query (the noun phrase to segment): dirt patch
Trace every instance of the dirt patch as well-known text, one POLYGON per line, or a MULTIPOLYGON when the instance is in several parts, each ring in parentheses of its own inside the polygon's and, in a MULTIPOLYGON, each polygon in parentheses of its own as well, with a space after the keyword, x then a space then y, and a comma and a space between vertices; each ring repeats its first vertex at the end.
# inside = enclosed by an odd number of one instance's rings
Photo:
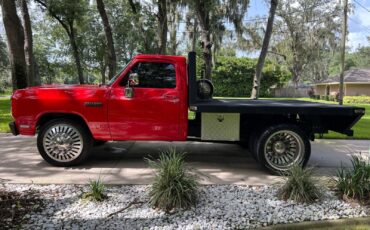
POLYGON ((37 212, 42 210, 43 205, 43 201, 40 195, 37 191, 31 189, 24 191, 20 192, 14 191, 8 191, 4 188, 0 188, 0 212, 1 228, 6 229, 10 229, 19 228, 23 222, 25 222, 30 216, 29 214, 32 212, 37 212))

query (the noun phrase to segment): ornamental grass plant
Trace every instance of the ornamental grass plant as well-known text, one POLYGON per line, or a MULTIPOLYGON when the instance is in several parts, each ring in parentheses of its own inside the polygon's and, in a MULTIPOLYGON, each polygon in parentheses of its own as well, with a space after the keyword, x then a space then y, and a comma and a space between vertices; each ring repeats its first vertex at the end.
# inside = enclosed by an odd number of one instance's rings
POLYGON ((163 210, 168 213, 177 209, 188 209, 196 204, 198 186, 197 177, 191 173, 184 160, 185 153, 177 152, 175 148, 171 148, 161 153, 158 160, 153 160, 147 159, 149 166, 155 170, 155 178, 153 183, 149 192, 149 202, 152 207, 163 210))
POLYGON ((361 202, 369 203, 370 193, 370 165, 368 160, 365 160, 358 156, 352 156, 351 162, 352 168, 345 168, 342 164, 340 169, 337 171, 337 175, 334 179, 337 192, 340 197, 344 199, 348 198, 357 200, 361 202))
POLYGON ((285 179, 286 179, 285 183, 278 191, 277 195, 279 199, 288 200, 293 200, 298 203, 310 203, 314 202, 318 200, 322 197, 322 190, 317 186, 317 182, 313 176, 313 168, 311 167, 304 168, 297 164, 292 166, 290 170, 285 174, 285 179))
POLYGON ((82 198, 84 199, 96 201, 100 202, 101 201, 105 200, 107 197, 105 194, 106 187, 100 177, 96 180, 91 180, 89 183, 89 191, 82 194, 82 198))

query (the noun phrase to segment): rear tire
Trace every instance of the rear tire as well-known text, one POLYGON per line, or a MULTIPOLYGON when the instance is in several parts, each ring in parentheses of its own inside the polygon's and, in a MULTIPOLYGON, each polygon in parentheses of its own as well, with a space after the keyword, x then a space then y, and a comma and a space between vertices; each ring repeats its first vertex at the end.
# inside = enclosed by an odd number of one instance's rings
POLYGON ((309 159, 311 151, 310 141, 305 133, 297 125, 284 124, 273 126, 260 133, 254 151, 257 157, 258 162, 272 173, 276 175, 281 175, 287 172, 294 164, 298 164, 304 167, 307 163, 309 159))
POLYGON ((63 167, 74 166, 79 164, 86 160, 93 144, 93 139, 88 129, 84 126, 68 119, 55 119, 48 122, 41 127, 37 139, 37 146, 40 154, 46 162, 54 166, 63 167))
POLYGON ((249 147, 248 149, 253 158, 258 162, 259 162, 259 160, 257 156, 257 150, 256 148, 258 140, 259 132, 257 131, 252 133, 251 132, 248 142, 249 147))

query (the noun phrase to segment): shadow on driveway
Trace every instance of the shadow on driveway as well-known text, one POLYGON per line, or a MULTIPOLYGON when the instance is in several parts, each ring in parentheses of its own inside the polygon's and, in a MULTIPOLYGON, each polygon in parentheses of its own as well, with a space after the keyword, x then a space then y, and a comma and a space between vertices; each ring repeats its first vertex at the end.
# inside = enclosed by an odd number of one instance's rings
MULTIPOLYGON (((107 184, 147 184, 153 181, 154 172, 146 166, 144 158, 156 158, 161 150, 174 146, 177 150, 187 152, 186 160, 199 176, 202 184, 244 184, 255 185, 272 184, 281 181, 281 177, 273 176, 259 166, 246 150, 235 144, 225 144, 197 142, 113 142, 94 148, 88 161, 79 166, 67 168, 49 166, 40 156, 36 148, 36 141, 35 137, 12 136, 8 134, 0 134, 0 182, 17 183, 48 183, 83 184, 87 183, 92 179, 97 179, 100 175, 107 184)), ((369 154, 370 141, 326 140, 320 140, 312 143, 312 153, 309 164, 317 167, 318 174, 329 176, 333 174, 341 162, 349 163, 350 155, 356 153, 369 154)))

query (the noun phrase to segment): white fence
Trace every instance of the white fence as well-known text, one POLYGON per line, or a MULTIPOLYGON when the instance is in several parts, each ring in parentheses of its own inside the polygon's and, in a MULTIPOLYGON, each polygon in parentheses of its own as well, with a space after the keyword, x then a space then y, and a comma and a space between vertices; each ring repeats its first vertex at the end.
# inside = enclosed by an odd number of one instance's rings
POLYGON ((284 88, 277 88, 273 90, 273 95, 276 97, 283 97, 294 98, 303 97, 307 97, 309 96, 308 92, 312 89, 308 88, 310 87, 304 88, 286 87, 284 88))

